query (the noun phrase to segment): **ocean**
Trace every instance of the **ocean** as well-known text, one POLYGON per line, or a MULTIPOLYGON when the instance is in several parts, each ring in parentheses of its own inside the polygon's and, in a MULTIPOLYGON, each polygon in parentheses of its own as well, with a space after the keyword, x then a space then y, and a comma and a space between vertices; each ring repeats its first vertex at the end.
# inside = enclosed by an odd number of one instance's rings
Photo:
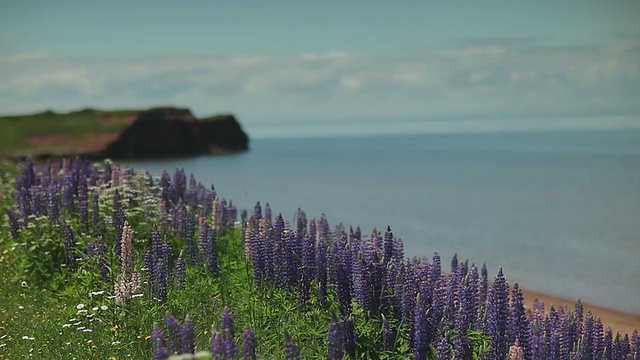
POLYGON ((547 132, 351 136, 337 137, 256 138, 251 140, 249 152, 230 155, 127 163, 137 169, 144 169, 155 175, 181 168, 207 186, 214 184, 218 194, 242 208, 252 209, 256 202, 269 203, 274 214, 282 213, 286 220, 293 223, 296 210, 301 207, 311 219, 326 214, 331 225, 360 226, 364 234, 371 234, 374 227, 383 232, 389 224, 395 236, 403 239, 406 256, 431 257, 434 252, 441 253, 444 269, 454 254, 479 266, 486 262, 491 277, 502 267, 509 282, 528 289, 640 314, 640 130, 625 131, 547 132))

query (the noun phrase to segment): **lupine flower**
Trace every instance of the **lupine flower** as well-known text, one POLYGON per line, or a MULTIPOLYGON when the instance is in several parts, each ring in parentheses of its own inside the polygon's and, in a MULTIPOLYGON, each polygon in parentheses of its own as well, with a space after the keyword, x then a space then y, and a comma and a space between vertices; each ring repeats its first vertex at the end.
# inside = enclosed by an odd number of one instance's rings
POLYGON ((118 189, 116 189, 113 198, 113 211, 112 224, 116 229, 117 236, 116 239, 116 256, 120 257, 122 231, 126 220, 124 211, 121 204, 121 198, 118 189))
POLYGON ((154 360, 164 360, 169 357, 169 353, 166 347, 166 341, 164 333, 155 323, 152 334, 152 341, 154 349, 154 360))
POLYGON ((507 328, 509 313, 508 307, 509 287, 501 268, 500 268, 497 276, 494 281, 493 287, 489 293, 488 312, 488 332, 491 337, 491 358, 496 359, 502 359, 507 356, 508 348, 508 333, 507 328))
POLYGON ((351 358, 355 358, 356 354, 356 345, 357 335, 355 332, 355 328, 354 323, 351 317, 350 317, 342 321, 342 323, 344 340, 344 344, 345 354, 350 356, 351 358))
POLYGON ((58 186, 55 184, 50 184, 47 189, 47 213, 49 220, 52 225, 58 225, 60 213, 59 212, 60 202, 58 194, 58 186))
POLYGON ((133 231, 131 227, 126 224, 122 228, 121 249, 120 256, 122 261, 121 266, 121 272, 128 275, 133 271, 133 258, 132 249, 133 246, 132 242, 133 236, 133 231))
POLYGON ((325 244, 321 241, 318 241, 316 247, 316 257, 315 261, 316 267, 316 279, 318 292, 317 294, 318 304, 324 305, 326 301, 327 274, 327 256, 325 244))
POLYGON ((97 261, 101 276, 101 280, 106 281, 108 277, 108 271, 109 271, 105 257, 106 251, 107 251, 106 246, 102 237, 100 236, 97 240, 97 253, 98 257, 97 261))
POLYGON ((634 329, 634 332, 632 333, 631 342, 631 355, 632 359, 640 359, 640 337, 637 329, 634 329))
POLYGON ((512 345, 509 350, 509 360, 524 360, 525 358, 523 349, 519 346, 515 345, 512 345))
POLYGON ((271 208, 268 202, 267 202, 264 209, 264 217, 270 224, 272 221, 272 213, 271 208))
POLYGON ((19 237, 20 231, 20 226, 19 222, 18 217, 14 210, 9 207, 6 207, 6 211, 9 218, 10 230, 11 233, 13 238, 16 239, 19 237))
POLYGON ((256 349, 257 344, 256 337, 254 330, 247 324, 244 329, 243 336, 244 341, 243 346, 243 360, 257 360, 256 349))
POLYGON ((285 338, 285 359, 288 360, 300 360, 300 352, 297 346, 286 329, 284 334, 285 338))
POLYGON ((420 300, 419 295, 416 301, 415 318, 413 323, 414 329, 414 360, 426 360, 428 355, 429 345, 431 342, 430 334, 431 334, 430 324, 427 319, 425 304, 424 300, 420 300))
POLYGON ((191 354, 195 353, 195 344, 194 325, 189 316, 187 315, 181 327, 180 332, 180 353, 185 354, 189 353, 191 354))
POLYGON ((89 216, 87 186, 85 181, 81 181, 79 188, 78 197, 78 203, 79 211, 78 218, 81 225, 84 231, 88 231, 89 225, 89 216))
POLYGON ((74 272, 77 270, 76 257, 76 246, 74 234, 72 229, 70 226, 66 225, 64 229, 65 247, 65 262, 66 266, 69 271, 74 272))
POLYGON ((223 338, 224 339, 225 355, 227 359, 231 359, 238 355, 238 345, 235 339, 235 327, 233 317, 228 307, 225 307, 223 312, 221 329, 223 338))
POLYGON ((392 258, 394 254, 393 234, 391 230, 390 226, 388 226, 384 236, 384 256, 385 262, 389 262, 392 258))
POLYGON ((521 345, 519 347, 526 358, 530 358, 531 356, 529 345, 529 322, 525 314, 523 294, 517 283, 513 286, 511 306, 510 337, 512 343, 517 342, 521 345))
POLYGON ((343 331, 341 324, 338 320, 336 316, 335 312, 332 312, 331 320, 329 325, 328 342, 328 360, 341 360, 344 356, 343 331))
POLYGON ((450 349, 449 340, 445 333, 442 331, 438 331, 438 341, 436 345, 437 359, 440 360, 449 360, 451 359, 450 354, 450 349))
POLYGON ((93 241, 87 241, 86 246, 86 253, 88 257, 91 257, 95 256, 96 253, 95 244, 93 241))
POLYGON ((101 229, 101 220, 99 208, 99 197, 97 192, 93 191, 91 195, 91 202, 92 200, 91 208, 91 221, 93 228, 93 232, 95 233, 99 233, 101 229))
POLYGON ((185 288, 186 280, 186 266, 183 257, 182 253, 181 253, 178 258, 176 262, 176 272, 175 270, 176 278, 176 288, 180 289, 184 289, 185 288))
POLYGON ((390 352, 394 350, 395 346, 395 333, 391 327, 390 327, 389 323, 386 318, 386 317, 383 316, 383 351, 390 352))
POLYGON ((214 328, 211 332, 210 344, 210 348, 212 353, 215 360, 219 360, 224 359, 225 355, 225 343, 222 334, 218 333, 214 328))
POLYGON ((165 313, 166 321, 166 325, 169 332, 169 353, 173 354, 180 350, 181 347, 180 344, 181 326, 178 320, 168 311, 165 313))
POLYGON ((206 225, 207 230, 206 233, 206 261, 209 272, 214 273, 219 270, 218 257, 217 234, 215 228, 210 225, 206 225))

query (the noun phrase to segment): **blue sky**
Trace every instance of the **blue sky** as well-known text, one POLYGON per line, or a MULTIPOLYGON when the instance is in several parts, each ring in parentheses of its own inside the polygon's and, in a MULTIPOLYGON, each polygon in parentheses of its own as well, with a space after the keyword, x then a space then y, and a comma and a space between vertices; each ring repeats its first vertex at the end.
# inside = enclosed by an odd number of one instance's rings
POLYGON ((273 124, 299 126, 344 123, 413 127, 426 121, 436 121, 439 129, 452 127, 441 121, 459 122, 452 129, 469 120, 483 119, 495 124, 551 124, 572 118, 561 126, 581 126, 574 119, 589 117, 589 126, 614 127, 640 127, 640 24, 640 1, 550 1, 510 2, 502 1, 396 2, 278 1, 262 2, 174 1, 135 2, 125 1, 3 1, 0 5, 0 113, 11 114, 51 109, 65 111, 86 107, 111 108, 137 108, 161 105, 187 106, 199 115, 233 111, 250 130, 264 135, 273 124))

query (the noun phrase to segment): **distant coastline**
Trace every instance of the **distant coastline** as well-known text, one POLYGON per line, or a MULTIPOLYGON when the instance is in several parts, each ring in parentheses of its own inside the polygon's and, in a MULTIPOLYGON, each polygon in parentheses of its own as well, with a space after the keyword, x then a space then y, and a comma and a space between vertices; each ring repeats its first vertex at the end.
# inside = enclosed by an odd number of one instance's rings
POLYGON ((248 137, 235 117, 228 113, 205 118, 197 119, 190 110, 170 107, 163 107, 146 110, 115 110, 111 111, 88 109, 63 114, 50 111, 27 115, 0 117, 0 153, 4 158, 19 160, 29 155, 38 160, 76 156, 91 159, 111 158, 116 159, 140 159, 163 158, 239 152, 249 150, 248 137))

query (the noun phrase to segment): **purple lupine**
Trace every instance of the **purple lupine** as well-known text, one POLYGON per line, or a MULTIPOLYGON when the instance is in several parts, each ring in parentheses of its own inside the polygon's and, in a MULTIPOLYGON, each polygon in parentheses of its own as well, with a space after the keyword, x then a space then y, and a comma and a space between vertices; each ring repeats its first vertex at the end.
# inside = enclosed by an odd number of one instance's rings
POLYGON ((384 315, 383 316, 383 351, 387 352, 391 352, 394 351, 395 347, 395 333, 384 315))
POLYGON ((16 202, 18 206, 22 220, 23 226, 27 225, 29 221, 29 216, 31 213, 31 208, 29 192, 26 188, 22 187, 16 194, 16 202))
POLYGON ((509 303, 509 286, 504 276, 501 268, 500 268, 489 293, 489 300, 487 305, 488 315, 488 320, 487 328, 488 332, 491 337, 491 358, 496 359, 504 359, 507 355, 509 346, 508 341, 508 333, 507 328, 509 313, 508 305, 509 303))
MULTIPOLYGON (((301 275, 299 283, 299 306, 301 312, 307 312, 307 303, 311 297, 311 281, 314 277, 315 257, 315 247, 311 237, 309 234, 305 234, 302 239, 302 262, 300 271, 301 275)), ((304 226, 300 231, 304 231, 304 226)))
POLYGON ((107 250, 106 246, 102 237, 103 236, 99 236, 97 240, 97 245, 98 265, 101 276, 101 280, 107 281, 109 269, 105 257, 107 250))
POLYGON ((447 279, 441 275, 438 279, 437 277, 434 287, 431 308, 431 329, 433 330, 442 328, 442 325, 441 325, 445 311, 445 289, 443 283, 447 279))
POLYGON ((578 338, 582 335, 583 325, 583 320, 584 322, 583 316, 584 314, 583 305, 580 299, 578 299, 575 304, 574 319, 574 324, 576 331, 576 337, 578 338))
POLYGON ((456 313, 455 322, 454 354, 454 359, 466 359, 471 357, 472 353, 472 345, 467 333, 470 327, 469 314, 463 302, 461 303, 456 313))
POLYGON ((604 327, 602 321, 598 316, 595 320, 592 332, 592 352, 591 356, 594 358, 599 358, 603 356, 604 350, 603 345, 604 327))
POLYGON ((74 186, 73 174, 69 173, 64 175, 62 183, 62 204, 65 209, 69 212, 73 212, 75 210, 74 195, 76 195, 76 190, 74 186))
POLYGON ((512 344, 517 341, 526 358, 531 358, 531 353, 529 345, 529 322, 525 314, 524 299, 522 292, 517 283, 515 283, 512 291, 511 310, 511 319, 509 333, 510 340, 512 344))
POLYGON ((255 333, 253 329, 249 325, 245 325, 243 336, 244 341, 243 344, 243 360, 256 360, 257 358, 256 352, 257 342, 255 333))
POLYGON ((227 359, 231 359, 238 355, 238 345, 235 339, 235 326, 233 316, 230 311, 228 307, 225 307, 223 312, 221 328, 221 332, 224 339, 225 355, 227 359))
POLYGON ((166 301, 168 292, 168 281, 167 266, 163 257, 157 259, 154 265, 154 275, 157 288, 157 292, 156 294, 159 301, 166 301))
POLYGON ((288 360, 300 360, 300 353, 299 349, 296 344, 291 337, 286 328, 284 333, 285 339, 285 359, 288 360))
POLYGON ((91 195, 91 217, 92 229, 95 234, 100 233, 102 224, 101 225, 101 220, 99 206, 99 197, 98 192, 94 190, 91 195))
POLYGON ((336 285, 337 300, 340 306, 340 311, 343 317, 347 317, 351 314, 352 308, 351 309, 352 295, 352 285, 350 266, 349 251, 340 245, 340 242, 335 242, 334 251, 331 263, 331 272, 333 281, 336 285))
POLYGON ((432 262, 427 275, 427 280, 428 284, 427 285, 430 291, 430 294, 428 294, 432 300, 435 299, 436 284, 442 275, 441 258, 438 252, 434 252, 432 258, 432 262))
POLYGON ((153 255, 151 250, 146 250, 144 254, 144 268, 146 279, 147 284, 149 291, 153 288, 153 285, 155 281, 154 268, 154 264, 153 255))
POLYGON ((479 312, 479 294, 478 275, 476 267, 472 266, 460 284, 458 296, 466 314, 468 326, 473 329, 477 329, 476 325, 479 312))
POLYGON ((166 311, 165 316, 166 327, 167 327, 169 334, 169 353, 173 354, 179 351, 181 347, 180 346, 180 334, 181 326, 179 320, 172 315, 169 311, 166 311))
POLYGON ((384 235, 384 259, 385 263, 387 263, 393 258, 394 252, 394 245, 393 234, 391 231, 391 229, 389 225, 384 235))
POLYGON ((610 327, 607 327, 607 328, 604 333, 603 344, 604 349, 603 358, 605 360, 612 360, 612 346, 613 344, 612 331, 610 327))
POLYGON ((23 165, 21 169, 21 176, 16 179, 16 190, 23 188, 29 188, 34 185, 35 185, 36 181, 35 170, 34 172, 33 162, 31 156, 27 156, 23 165))
POLYGON ((89 211, 88 196, 88 192, 87 188, 86 181, 82 180, 80 183, 78 194, 78 204, 79 212, 78 217, 80 225, 81 223, 83 231, 88 231, 89 227, 89 211))
POLYGON ((118 189, 116 189, 112 199, 113 209, 112 226, 116 227, 116 235, 117 233, 116 242, 116 256, 120 257, 121 246, 122 230, 126 220, 125 214, 121 204, 121 198, 118 189))
POLYGON ((316 245, 316 257, 315 261, 316 269, 317 295, 318 303, 322 306, 324 306, 326 302, 327 280, 327 251, 326 246, 323 241, 318 241, 316 245))
POLYGON ((632 332, 630 347, 631 345, 630 352, 631 358, 635 360, 640 358, 640 337, 637 329, 634 329, 633 334, 632 332))
POLYGON ((20 224, 18 219, 18 215, 16 213, 12 208, 8 207, 6 207, 6 211, 9 219, 10 231, 14 239, 18 239, 20 234, 20 224))
POLYGON ((74 272, 77 270, 76 257, 76 246, 75 239, 73 231, 71 227, 66 224, 64 229, 65 249, 65 263, 67 268, 70 272, 74 272))
POLYGON ((186 281, 186 266, 183 257, 183 256, 181 252, 176 262, 176 268, 175 272, 176 280, 176 288, 179 289, 185 289, 186 281))
POLYGON ((432 342, 430 324, 427 318, 426 302, 418 294, 418 298, 416 301, 416 306, 413 324, 414 330, 413 332, 414 360, 426 360, 429 349, 429 344, 432 342))
POLYGON ((356 345, 357 335, 355 329, 354 323, 351 317, 343 320, 342 324, 343 330, 344 346, 345 354, 349 356, 350 358, 355 359, 356 355, 356 345))
POLYGON ((267 221, 269 223, 273 222, 272 221, 272 213, 271 208, 269 203, 268 201, 265 205, 264 212, 264 216, 263 216, 267 221))
POLYGON ((335 312, 332 312, 331 320, 329 325, 328 340, 328 360, 341 360, 344 356, 343 332, 342 325, 338 320, 335 312))
POLYGON ((196 240, 195 241, 196 222, 194 214, 185 206, 185 229, 186 255, 186 263, 190 265, 194 265, 198 263, 197 259, 198 255, 196 240))
MULTIPOLYGON (((184 200, 184 196, 186 191, 187 183, 186 175, 184 171, 184 169, 177 169, 174 173, 172 185, 173 185, 176 191, 176 196, 184 200)), ((177 203, 177 198, 176 201, 177 203)))
POLYGON ((47 188, 47 214, 49 218, 50 224, 55 225, 59 224, 60 210, 60 200, 58 194, 58 186, 55 184, 50 184, 47 188))
POLYGON ((86 253, 87 257, 94 257, 96 254, 96 250, 95 243, 92 241, 88 240, 86 244, 86 253))
POLYGON ((451 261, 451 272, 452 274, 456 274, 458 271, 458 267, 459 263, 458 260, 457 253, 455 253, 451 261))
POLYGON ((222 334, 217 332, 214 328, 211 332, 210 343, 210 347, 214 360, 220 360, 225 358, 225 343, 222 334))
POLYGON ((215 273, 220 269, 218 261, 218 256, 217 235, 215 227, 210 225, 206 225, 207 229, 206 234, 206 251, 207 267, 210 273, 215 273))
POLYGON ((180 332, 180 354, 195 354, 195 342, 194 325, 192 321, 188 315, 187 315, 181 327, 180 332))
POLYGON ((42 187, 40 186, 34 186, 28 189, 30 200, 32 214, 38 214, 42 213, 45 207, 45 204, 43 200, 42 187))
POLYGON ((157 324, 155 324, 152 333, 152 340, 154 351, 154 360, 165 360, 169 357, 169 353, 166 346, 166 341, 164 332, 159 328, 157 324))
POLYGON ((444 331, 440 330, 436 332, 436 339, 438 339, 436 344, 436 348, 437 360, 450 360, 451 356, 450 355, 451 351, 448 337, 444 331))
POLYGON ((486 265, 484 263, 481 269, 481 273, 479 287, 479 298, 480 304, 484 305, 485 304, 487 299, 488 281, 488 273, 486 265))

